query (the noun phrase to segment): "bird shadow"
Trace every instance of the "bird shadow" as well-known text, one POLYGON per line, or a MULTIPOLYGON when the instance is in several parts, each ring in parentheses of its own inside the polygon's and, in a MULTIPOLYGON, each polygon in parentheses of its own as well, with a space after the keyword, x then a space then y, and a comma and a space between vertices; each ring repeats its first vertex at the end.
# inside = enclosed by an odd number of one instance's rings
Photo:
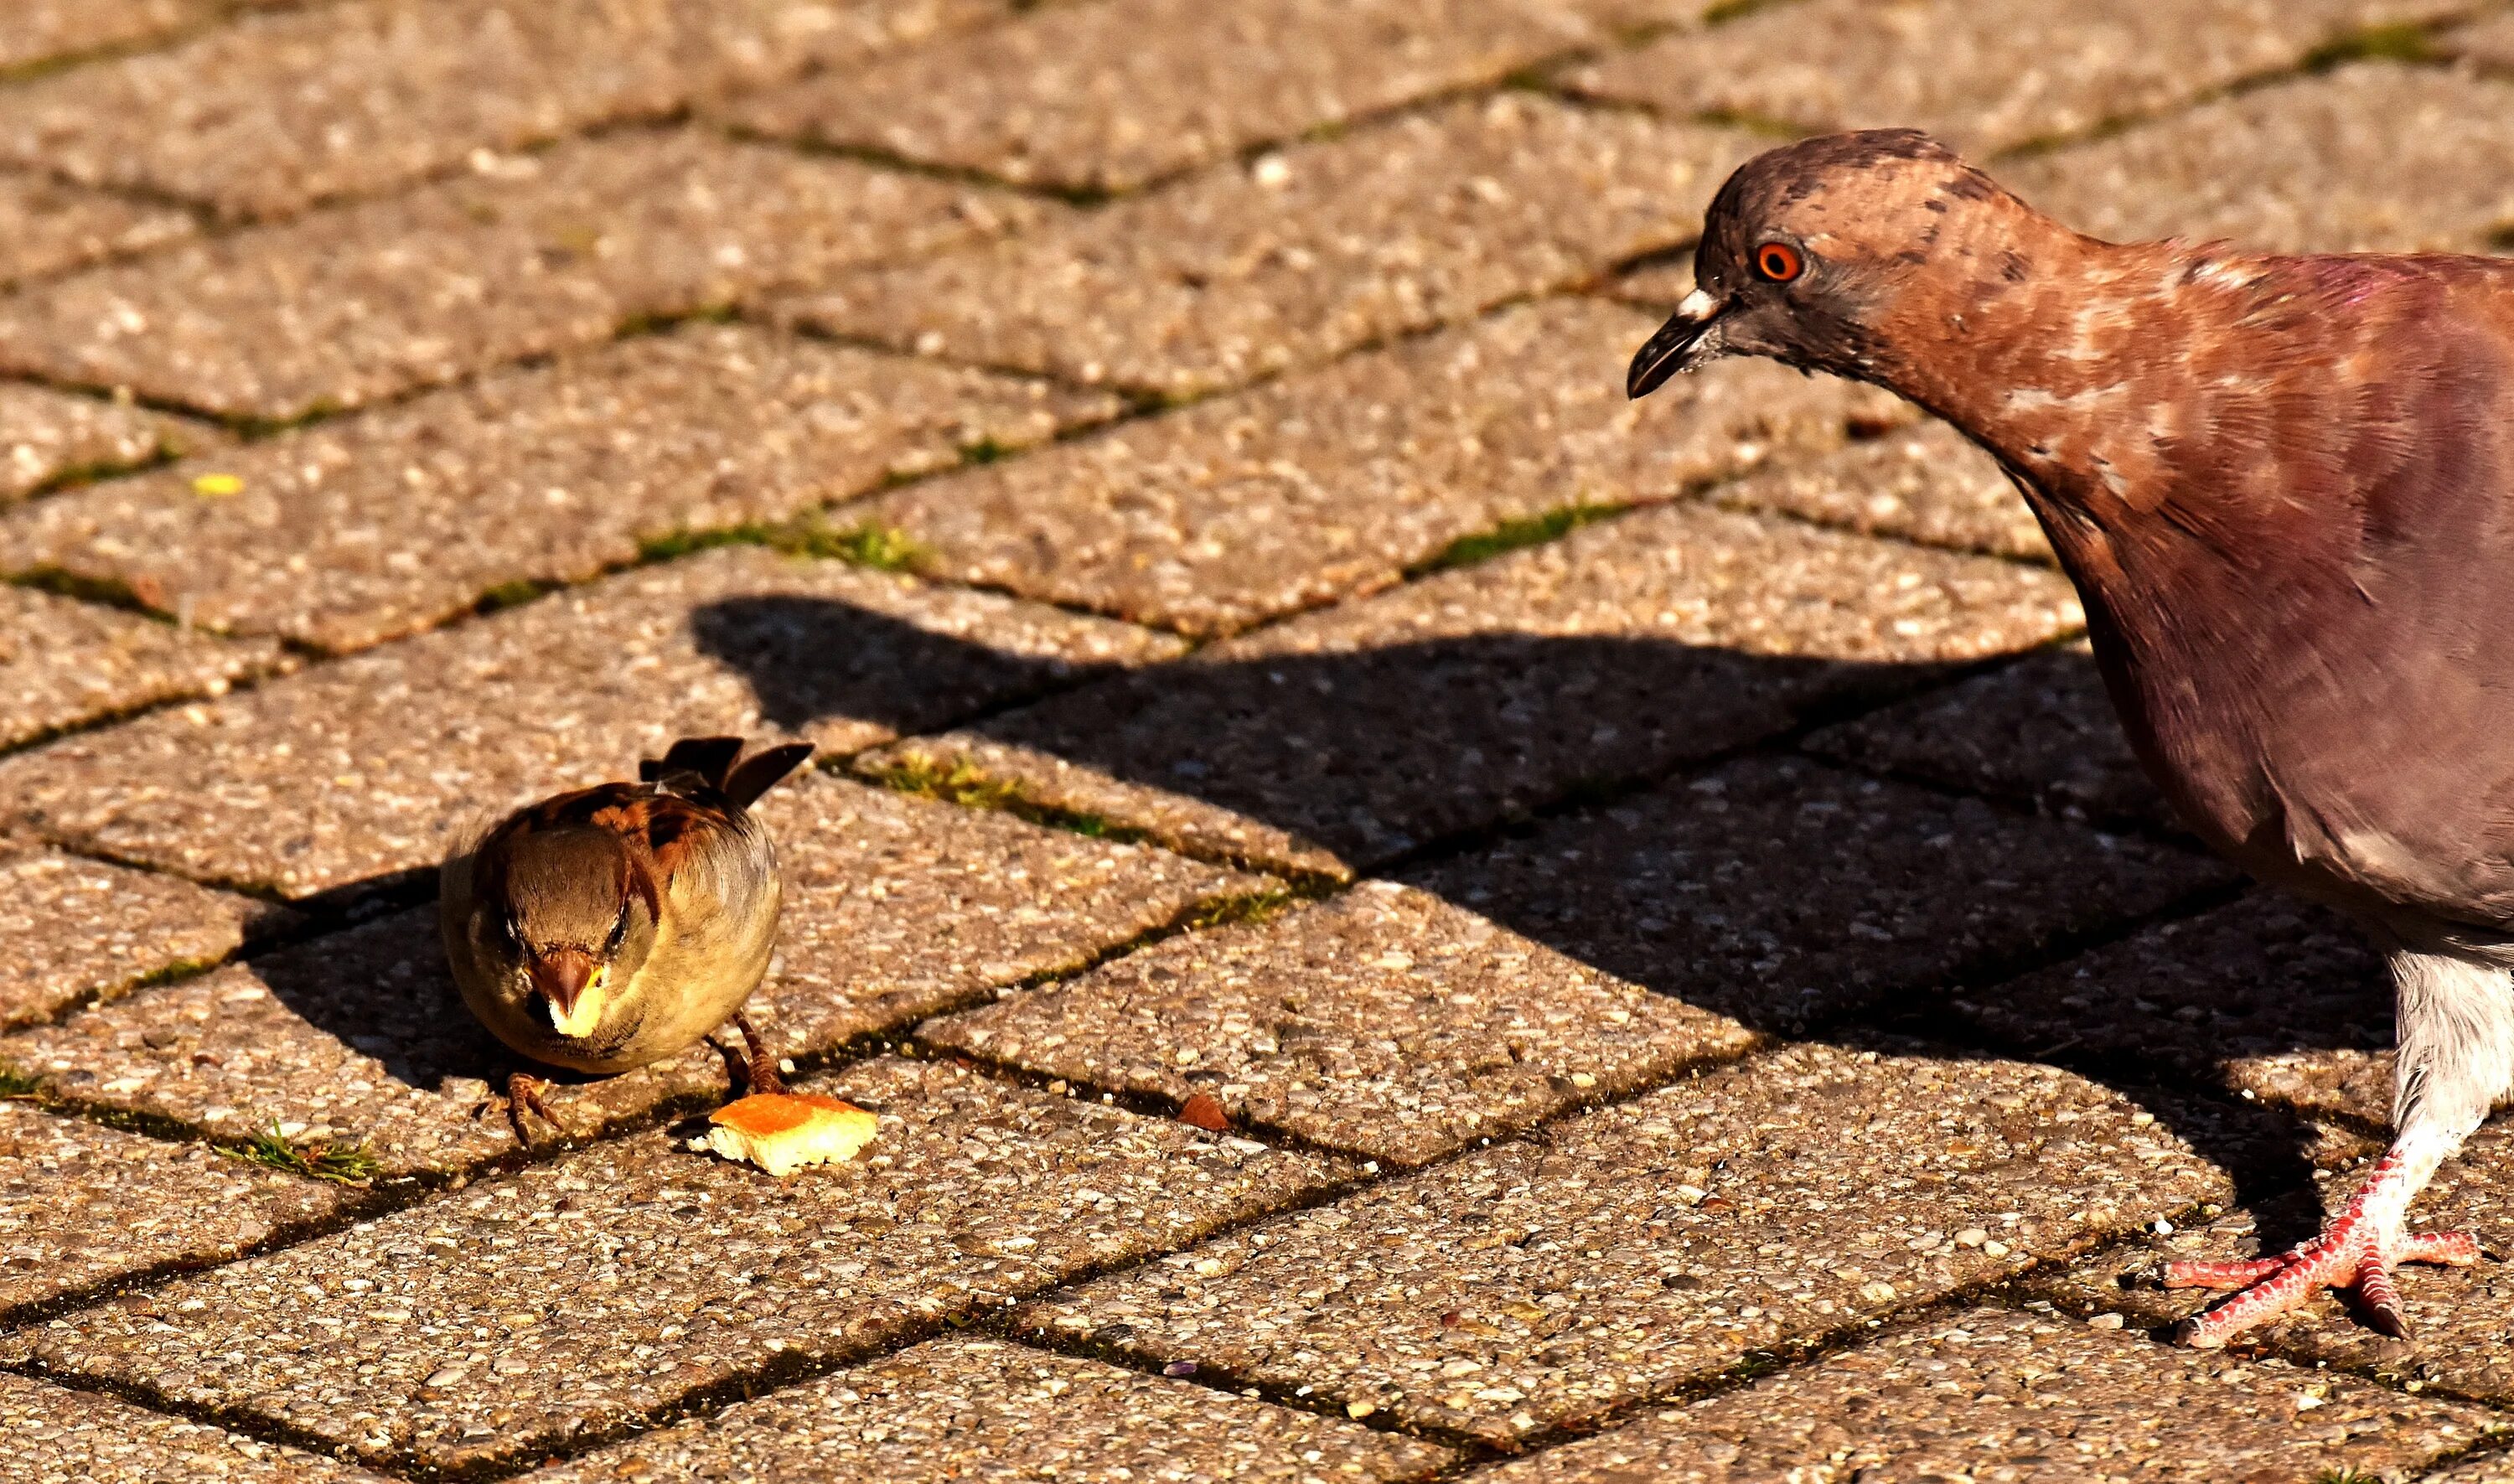
MULTIPOLYGON (((1950 993, 1995 1005, 2013 977, 2083 947, 2068 932, 2020 927, 2003 940, 1911 955, 1908 973, 1860 988, 1702 971, 1699 941, 1604 929, 1647 905, 1625 896, 1613 852, 1550 863, 1542 891, 1489 867, 1516 843, 1578 832, 1644 796, 1670 821, 1701 806, 1682 782, 1725 757, 1877 706, 1959 673, 1939 664, 1848 662, 1642 638, 1492 632, 1304 653, 1265 653, 1147 667, 1026 672, 1014 689, 1062 687, 1046 699, 995 707, 963 734, 1023 748, 1059 766, 1237 818, 1353 863, 1434 891, 1520 935, 1637 984, 1727 1016, 1769 1037, 1867 1043, 1878 1031, 1921 1034, 1948 1056, 2042 1060, 2121 1091, 2234 1179, 2238 1202, 2254 1206, 2310 1183, 2315 1136, 2293 1113, 2236 1095, 2219 1064, 2265 1051, 2377 1051, 2389 1044, 2390 993, 2370 954, 2302 1015, 2280 986, 2193 970, 2171 1009, 2151 1019, 2103 1001, 2100 980, 2088 1009, 2054 1014, 2114 1027, 2091 1042, 2035 1024, 2032 1003, 2007 1021, 1947 1015, 1950 993)), ((781 597, 726 599, 693 615, 698 646, 749 678, 766 717, 792 731, 847 715, 905 733, 938 724, 895 687, 850 683, 866 648, 915 657, 903 687, 947 686, 964 666, 1001 674, 1004 655, 832 601, 781 597)), ((1729 936, 1781 938, 1842 949, 1861 943, 1880 908, 1961 888, 1903 862, 1830 897, 1820 833, 1812 850, 1740 851, 1721 862, 1720 902, 1757 920, 1725 924, 1729 936)), ((1798 763, 1810 792, 1845 776, 1809 757, 1798 763)), ((2011 718, 1983 714, 1985 754, 2011 718)), ((2089 662, 2077 683, 2097 686, 2089 662)))

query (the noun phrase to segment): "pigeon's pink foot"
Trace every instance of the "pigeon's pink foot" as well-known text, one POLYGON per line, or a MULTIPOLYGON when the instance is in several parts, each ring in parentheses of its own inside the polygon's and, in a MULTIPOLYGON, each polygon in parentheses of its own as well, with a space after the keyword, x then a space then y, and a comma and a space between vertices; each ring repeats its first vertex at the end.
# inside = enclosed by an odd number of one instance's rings
POLYGON ((2410 1331, 2393 1280, 2393 1268, 2404 1263, 2465 1266, 2476 1263, 2481 1253, 2474 1233, 2407 1234, 2398 1230, 2398 1217, 2382 1218, 2398 1204, 2389 1185, 2401 1177, 2394 1158, 2386 1156, 2322 1235, 2280 1256, 2238 1262, 2179 1262, 2167 1264, 2162 1278, 2167 1287, 2234 1291, 2234 1298, 2182 1323, 2176 1338, 2195 1347, 2219 1348, 2233 1337, 2298 1306, 2323 1288, 2354 1290, 2372 1326, 2384 1335, 2407 1340, 2410 1331))

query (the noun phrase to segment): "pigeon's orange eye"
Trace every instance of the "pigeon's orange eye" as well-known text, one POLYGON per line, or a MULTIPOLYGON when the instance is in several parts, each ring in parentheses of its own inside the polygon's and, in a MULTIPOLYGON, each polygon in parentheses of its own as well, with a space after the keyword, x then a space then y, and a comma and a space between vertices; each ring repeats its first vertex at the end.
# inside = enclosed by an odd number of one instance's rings
POLYGON ((1755 264, 1758 273, 1766 280, 1777 283, 1788 283, 1801 275, 1804 264, 1799 251, 1785 243, 1771 242, 1764 245, 1756 252, 1755 264))

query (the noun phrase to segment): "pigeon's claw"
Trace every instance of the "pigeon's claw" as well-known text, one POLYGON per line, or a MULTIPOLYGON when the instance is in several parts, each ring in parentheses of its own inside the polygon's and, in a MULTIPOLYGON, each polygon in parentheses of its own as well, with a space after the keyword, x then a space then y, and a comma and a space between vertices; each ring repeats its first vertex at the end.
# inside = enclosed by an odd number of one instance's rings
POLYGON ((2397 1234, 2387 1240, 2353 1206, 2317 1238, 2278 1257, 2237 1262, 2176 1262, 2166 1265, 2162 1278, 2166 1287, 2234 1291, 2235 1298, 2181 1324, 2175 1338, 2195 1347, 2219 1348, 2235 1336, 2301 1305, 2319 1289, 2352 1289, 2371 1327, 2395 1339, 2409 1339, 2409 1325, 2392 1277, 2395 1266, 2407 1263, 2469 1266, 2478 1261, 2479 1245, 2471 1232, 2397 1234))

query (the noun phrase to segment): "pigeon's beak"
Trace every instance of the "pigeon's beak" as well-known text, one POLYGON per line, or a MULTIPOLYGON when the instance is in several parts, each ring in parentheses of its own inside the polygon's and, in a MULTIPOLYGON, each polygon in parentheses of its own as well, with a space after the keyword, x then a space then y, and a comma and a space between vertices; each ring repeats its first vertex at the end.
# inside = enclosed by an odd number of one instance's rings
POLYGON ((1716 333, 1725 302, 1697 287, 1680 302, 1676 313, 1643 344, 1631 363, 1627 384, 1628 396, 1637 399, 1649 393, 1678 373, 1692 370, 1723 352, 1716 333))

